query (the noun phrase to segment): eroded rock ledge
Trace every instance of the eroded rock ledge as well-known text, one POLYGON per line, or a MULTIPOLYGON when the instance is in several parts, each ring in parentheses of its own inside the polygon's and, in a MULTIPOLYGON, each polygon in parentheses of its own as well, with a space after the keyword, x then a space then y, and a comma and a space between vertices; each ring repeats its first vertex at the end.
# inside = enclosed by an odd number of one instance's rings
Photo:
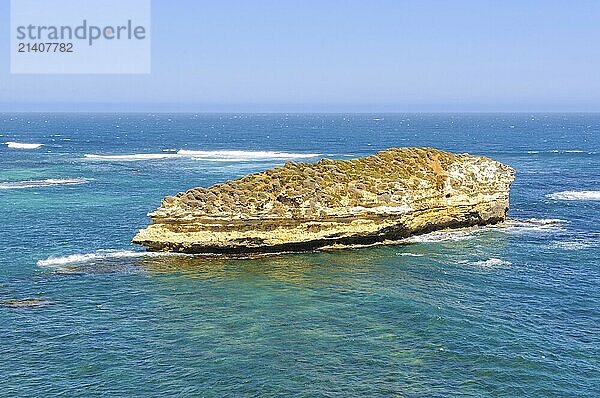
POLYGON ((360 245, 391 241, 435 230, 496 223, 505 220, 509 205, 509 190, 515 174, 511 167, 484 157, 465 154, 457 155, 429 148, 392 148, 365 158, 346 160, 323 159, 316 163, 287 163, 283 166, 207 188, 195 188, 164 199, 160 207, 149 215, 153 222, 145 229, 140 230, 133 240, 153 251, 171 251, 191 253, 258 253, 309 250, 332 245, 360 245))

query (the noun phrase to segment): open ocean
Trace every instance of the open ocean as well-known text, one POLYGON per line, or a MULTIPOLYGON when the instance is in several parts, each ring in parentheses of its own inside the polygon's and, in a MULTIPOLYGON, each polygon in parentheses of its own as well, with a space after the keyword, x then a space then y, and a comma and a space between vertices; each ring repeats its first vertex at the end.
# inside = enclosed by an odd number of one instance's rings
POLYGON ((599 397, 600 391, 600 114, 40 114, 0 114, 0 302, 0 396, 130 397, 137 396, 262 397, 294 396, 317 397, 599 397), (510 222, 501 227, 424 235, 400 245, 327 252, 279 255, 247 260, 147 254, 129 241, 164 197, 196 186, 207 186, 292 161, 365 156, 388 147, 424 146, 488 156, 513 166, 518 173, 511 192, 510 222), (19 307, 9 300, 34 299, 32 307, 19 307))

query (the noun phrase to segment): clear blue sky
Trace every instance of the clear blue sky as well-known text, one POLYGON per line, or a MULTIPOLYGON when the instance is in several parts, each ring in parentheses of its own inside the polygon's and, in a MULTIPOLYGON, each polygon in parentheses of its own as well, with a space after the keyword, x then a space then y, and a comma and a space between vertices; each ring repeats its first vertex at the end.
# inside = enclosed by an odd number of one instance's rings
POLYGON ((152 74, 145 75, 11 75, 9 61, 9 0, 0 0, 0 110, 51 110, 278 111, 600 111, 600 1, 596 0, 409 1, 395 0, 344 1, 338 0, 222 0, 154 0, 152 4, 152 74))

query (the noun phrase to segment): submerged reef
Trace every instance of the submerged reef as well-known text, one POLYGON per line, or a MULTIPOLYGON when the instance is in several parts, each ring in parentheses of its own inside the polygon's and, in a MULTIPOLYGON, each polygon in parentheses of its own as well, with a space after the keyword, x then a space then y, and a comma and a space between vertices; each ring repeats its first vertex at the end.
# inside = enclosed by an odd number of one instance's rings
POLYGON ((149 215, 153 222, 134 237, 133 242, 146 246, 149 250, 194 253, 244 254, 310 250, 328 246, 390 243, 406 237, 442 229, 492 224, 505 220, 509 205, 509 192, 515 173, 511 167, 485 157, 466 154, 454 154, 430 148, 392 148, 367 157, 348 160, 323 159, 315 163, 299 163, 289 162, 285 165, 207 188, 195 188, 163 199, 161 206, 149 215))
POLYGON ((33 298, 22 299, 24 300, 13 299, 0 301, 0 307, 19 308, 37 308, 46 306, 52 303, 48 300, 33 298))

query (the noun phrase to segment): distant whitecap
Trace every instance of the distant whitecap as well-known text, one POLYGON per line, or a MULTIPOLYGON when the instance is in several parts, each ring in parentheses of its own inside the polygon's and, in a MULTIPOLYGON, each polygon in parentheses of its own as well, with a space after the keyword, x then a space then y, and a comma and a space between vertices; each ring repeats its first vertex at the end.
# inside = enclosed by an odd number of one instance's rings
POLYGON ((61 256, 53 256, 37 261, 37 265, 41 267, 54 269, 55 270, 66 269, 72 266, 92 265, 92 264, 111 261, 111 260, 144 258, 159 257, 182 256, 188 257, 190 255, 178 253, 166 252, 151 252, 122 250, 107 249, 86 253, 79 253, 61 256))
POLYGON ((508 266, 513 264, 509 261, 498 258, 488 258, 490 259, 471 262, 467 263, 470 265, 485 268, 489 268, 503 266, 508 266))
POLYGON ((37 149, 43 146, 45 144, 37 143, 29 143, 9 142, 4 143, 6 144, 8 148, 17 149, 37 149))
POLYGON ((182 156, 189 156, 196 160, 215 161, 245 161, 268 160, 280 160, 303 159, 308 159, 320 156, 320 154, 314 153, 295 153, 272 151, 251 151, 231 150, 209 151, 181 150, 176 153, 182 156))
POLYGON ((0 190, 14 189, 18 189, 35 188, 56 186, 63 185, 78 185, 87 183, 90 180, 81 178, 75 178, 71 179, 54 179, 34 180, 30 180, 11 182, 0 182, 0 190))
POLYGON ((149 160, 153 160, 171 158, 178 157, 178 154, 167 153, 163 153, 155 154, 147 153, 145 154, 137 154, 115 155, 105 155, 89 154, 85 154, 84 157, 88 159, 98 160, 113 161, 132 161, 149 160))
POLYGON ((534 149, 530 150, 527 150, 526 153, 532 155, 542 154, 565 155, 595 155, 596 152, 578 149, 571 149, 561 150, 557 149, 551 150, 539 150, 534 149))
POLYGON ((490 229, 497 229, 503 232, 517 234, 525 234, 552 233, 564 230, 565 226, 568 222, 567 220, 547 218, 532 218, 528 219, 519 220, 515 219, 510 219, 505 222, 500 224, 497 226, 489 226, 490 229))
POLYGON ((230 150, 205 151, 195 150, 178 150, 175 154, 171 148, 158 153, 117 154, 84 154, 85 159, 104 161, 135 161, 186 158, 199 161, 224 162, 246 162, 257 161, 309 159, 315 158, 321 155, 316 153, 296 153, 272 151, 252 151, 230 150))
POLYGON ((148 254, 147 252, 121 251, 111 251, 107 250, 105 251, 99 251, 91 253, 75 254, 63 256, 51 256, 44 260, 39 260, 36 265, 43 267, 58 267, 71 264, 78 264, 87 262, 112 258, 130 258, 141 257, 148 254))
POLYGON ((578 201, 576 200, 593 201, 600 200, 600 191, 563 191, 549 194, 545 196, 551 199, 557 200, 578 201))
POLYGON ((553 249, 557 249, 569 251, 573 251, 582 250, 598 246, 598 242, 586 241, 556 241, 548 246, 553 249))

